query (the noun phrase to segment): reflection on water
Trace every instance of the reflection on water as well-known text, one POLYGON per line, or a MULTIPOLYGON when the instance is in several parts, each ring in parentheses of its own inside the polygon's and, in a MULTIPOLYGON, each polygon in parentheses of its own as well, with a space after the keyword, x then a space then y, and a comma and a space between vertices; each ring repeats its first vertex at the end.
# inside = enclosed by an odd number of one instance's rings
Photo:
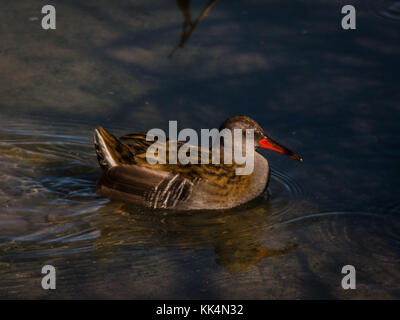
MULTIPOLYGON (((54 264, 58 269, 57 291, 52 297, 126 297, 135 298, 174 297, 221 297, 341 297, 345 294, 338 289, 340 275, 337 271, 343 263, 347 265, 350 253, 354 264, 368 266, 371 257, 380 261, 384 272, 376 275, 374 270, 363 270, 359 277, 365 277, 375 285, 382 279, 390 290, 375 288, 373 296, 389 296, 394 284, 387 279, 400 276, 397 268, 400 239, 399 221, 392 216, 354 212, 310 213, 313 207, 301 185, 278 168, 274 168, 269 190, 261 197, 241 207, 224 211, 181 212, 145 209, 118 202, 111 202, 96 195, 95 184, 99 169, 94 155, 91 138, 91 126, 81 124, 55 123, 51 125, 33 121, 3 121, 0 131, 0 160, 3 178, 0 182, 0 297, 45 297, 46 293, 40 289, 40 269, 43 264, 54 264), (251 288, 251 295, 245 292, 251 288)), ((366 291, 361 290, 359 297, 368 297, 369 284, 366 291)))
POLYGON ((207 212, 195 212, 191 213, 185 212, 141 212, 121 204, 118 206, 112 205, 104 207, 98 214, 113 212, 124 216, 118 221, 103 229, 95 245, 97 249, 110 247, 110 244, 117 243, 123 239, 122 246, 130 246, 133 251, 133 246, 144 245, 153 247, 170 248, 195 251, 210 248, 215 251, 215 262, 228 271, 234 273, 248 270, 265 258, 282 256, 297 248, 297 244, 282 245, 277 249, 267 247, 261 243, 265 233, 272 227, 269 214, 271 209, 262 204, 255 208, 243 208, 223 213, 207 212), (242 217, 245 209, 246 216, 242 217))
POLYGON ((182 28, 181 36, 180 41, 173 49, 167 57, 172 57, 175 52, 178 48, 183 48, 185 44, 188 40, 200 22, 209 12, 211 8, 215 5, 218 0, 210 0, 206 6, 201 12, 194 22, 192 22, 192 19, 190 7, 190 0, 177 0, 177 4, 182 13, 184 18, 184 22, 182 28))

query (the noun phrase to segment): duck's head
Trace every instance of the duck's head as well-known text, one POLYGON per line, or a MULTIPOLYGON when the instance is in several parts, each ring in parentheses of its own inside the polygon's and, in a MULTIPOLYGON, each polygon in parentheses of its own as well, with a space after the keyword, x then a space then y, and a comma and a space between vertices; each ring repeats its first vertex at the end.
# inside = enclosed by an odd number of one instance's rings
POLYGON ((254 129, 254 144, 255 148, 263 148, 273 150, 277 152, 281 153, 291 158, 302 162, 303 160, 300 156, 296 154, 287 148, 281 145, 270 138, 256 121, 246 116, 233 116, 224 121, 220 127, 220 131, 224 129, 229 129, 233 132, 234 129, 241 129, 244 134, 246 129, 254 129))

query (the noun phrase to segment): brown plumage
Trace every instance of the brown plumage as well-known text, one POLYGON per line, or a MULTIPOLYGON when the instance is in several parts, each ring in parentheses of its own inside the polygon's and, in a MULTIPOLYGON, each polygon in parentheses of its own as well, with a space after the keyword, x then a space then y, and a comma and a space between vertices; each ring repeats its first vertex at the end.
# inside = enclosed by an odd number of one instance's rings
MULTIPOLYGON (((198 149, 198 164, 180 164, 169 164, 169 148, 181 148, 184 142, 171 143, 168 139, 165 144, 167 159, 167 164, 151 164, 146 157, 146 151, 155 142, 146 140, 146 134, 128 134, 118 139, 103 128, 95 129, 94 142, 99 163, 103 170, 102 174, 98 182, 98 192, 107 197, 153 208, 173 208, 185 210, 198 209, 222 209, 231 208, 251 200, 260 195, 267 186, 270 174, 268 162, 263 156, 254 151, 254 171, 247 175, 236 175, 236 169, 240 166, 235 163, 224 165, 222 156, 220 164, 211 164, 211 150, 198 149), (201 164, 201 155, 210 158, 209 164, 201 164)), ((297 155, 268 138, 259 125, 253 120, 244 116, 235 116, 225 121, 219 129, 254 129, 255 148, 267 146, 261 144, 261 141, 268 141, 272 149, 286 154, 294 159, 301 160, 297 155), (276 149, 277 145, 282 151, 276 149)))

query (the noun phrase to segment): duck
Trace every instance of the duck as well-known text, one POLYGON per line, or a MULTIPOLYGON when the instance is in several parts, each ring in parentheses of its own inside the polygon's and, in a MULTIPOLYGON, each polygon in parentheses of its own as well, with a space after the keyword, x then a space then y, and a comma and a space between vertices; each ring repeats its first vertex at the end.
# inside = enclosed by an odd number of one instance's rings
MULTIPOLYGON (((238 129, 245 130, 250 129, 254 130, 254 168, 250 174, 242 175, 236 174, 236 169, 240 166, 235 161, 225 164, 225 162, 201 164, 200 162, 183 164, 179 162, 174 164, 167 163, 163 164, 150 162, 146 157, 147 150, 155 142, 146 140, 146 134, 142 133, 128 134, 118 138, 101 126, 94 130, 94 145, 98 161, 102 171, 96 185, 97 193, 102 196, 110 199, 129 203, 142 207, 157 209, 194 210, 221 210, 234 208, 244 204, 262 195, 267 188, 271 177, 271 170, 267 159, 256 150, 260 148, 268 149, 278 152, 298 161, 304 161, 299 155, 270 138, 256 121, 247 116, 232 116, 224 121, 219 129, 220 132, 225 129, 233 130, 238 129)), ((183 142, 172 144, 170 139, 164 144, 167 149, 173 145, 181 146, 183 142)), ((200 150, 204 152, 211 154, 211 150, 200 150)), ((243 142, 246 137, 242 136, 243 142)))

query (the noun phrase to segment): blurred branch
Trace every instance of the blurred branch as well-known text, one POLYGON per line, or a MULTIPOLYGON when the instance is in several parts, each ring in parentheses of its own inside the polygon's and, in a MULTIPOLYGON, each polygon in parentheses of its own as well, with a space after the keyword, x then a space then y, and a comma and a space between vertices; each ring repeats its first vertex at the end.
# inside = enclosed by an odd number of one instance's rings
POLYGON ((218 0, 211 0, 208 4, 202 11, 193 24, 191 21, 190 4, 190 0, 177 0, 177 3, 183 14, 184 18, 180 42, 174 47, 168 56, 170 59, 178 48, 183 48, 185 44, 188 40, 195 29, 200 22, 208 13, 218 0))

